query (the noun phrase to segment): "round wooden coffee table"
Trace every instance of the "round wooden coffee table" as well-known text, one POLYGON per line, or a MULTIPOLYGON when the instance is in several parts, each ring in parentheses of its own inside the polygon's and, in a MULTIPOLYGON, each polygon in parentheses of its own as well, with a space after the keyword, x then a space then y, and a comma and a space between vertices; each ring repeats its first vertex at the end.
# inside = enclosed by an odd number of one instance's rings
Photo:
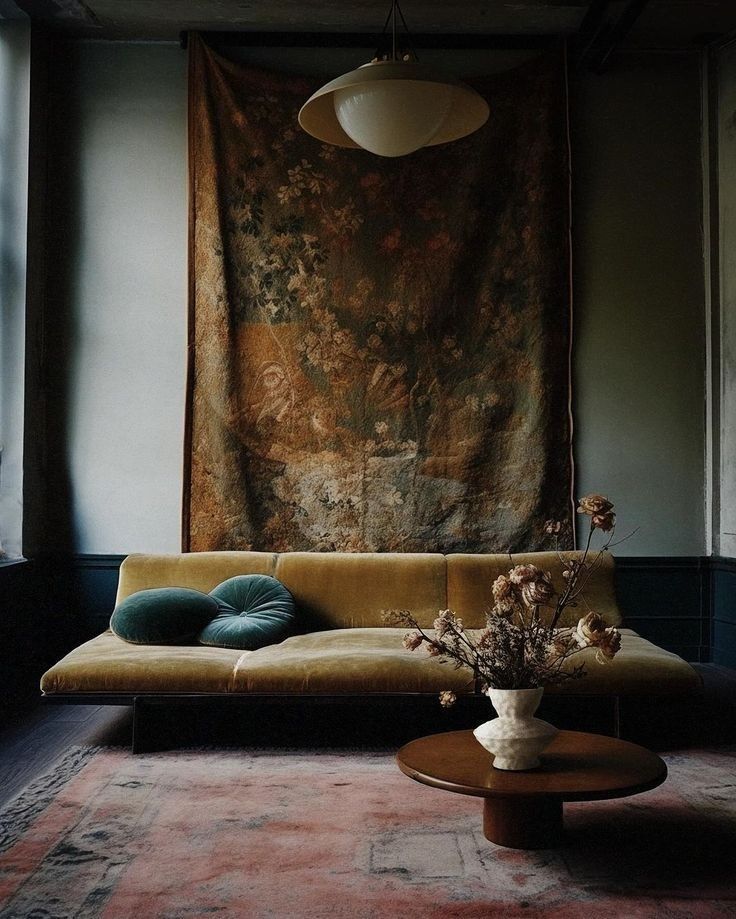
POLYGON ((667 777, 666 765, 659 756, 635 744, 596 734, 561 731, 542 755, 540 768, 521 772, 495 770, 492 765, 493 756, 478 743, 471 731, 458 731, 424 737, 404 745, 397 754, 398 766, 407 776, 421 783, 452 792, 484 798, 484 835, 497 845, 527 849, 552 847, 561 840, 563 827, 563 802, 600 800, 628 796, 658 787, 667 777))

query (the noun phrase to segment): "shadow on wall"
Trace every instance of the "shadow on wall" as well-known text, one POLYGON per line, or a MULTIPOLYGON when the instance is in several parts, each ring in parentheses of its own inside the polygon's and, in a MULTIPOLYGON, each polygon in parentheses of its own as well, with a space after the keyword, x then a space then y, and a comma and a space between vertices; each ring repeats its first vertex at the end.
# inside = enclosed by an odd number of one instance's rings
POLYGON ((73 497, 69 467, 70 403, 74 373, 75 343, 81 330, 73 322, 72 306, 78 294, 79 235, 80 158, 79 121, 70 105, 68 88, 75 79, 75 62, 68 42, 54 39, 44 46, 48 57, 48 82, 31 117, 46 118, 46 155, 42 158, 45 175, 43 214, 34 228, 34 244, 44 249, 40 263, 44 271, 41 300, 35 307, 38 315, 36 327, 39 340, 34 343, 36 359, 26 415, 28 425, 32 426, 25 441, 34 443, 36 489, 26 489, 26 501, 33 522, 29 540, 35 553, 62 553, 74 550, 73 497))

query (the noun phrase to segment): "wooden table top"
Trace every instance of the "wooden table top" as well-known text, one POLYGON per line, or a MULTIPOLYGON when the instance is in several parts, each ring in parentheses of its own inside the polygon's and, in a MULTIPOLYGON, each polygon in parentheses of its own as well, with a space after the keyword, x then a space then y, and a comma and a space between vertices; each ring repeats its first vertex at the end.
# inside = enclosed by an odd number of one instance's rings
POLYGON ((658 755, 636 744, 600 735, 579 732, 561 731, 541 756, 542 765, 537 769, 519 772, 493 769, 492 756, 481 746, 470 731, 456 731, 424 737, 404 745, 397 754, 398 765, 405 774, 421 783, 457 793, 481 797, 543 797, 566 801, 588 801, 627 796, 651 789, 662 783, 667 775, 667 767, 658 755))

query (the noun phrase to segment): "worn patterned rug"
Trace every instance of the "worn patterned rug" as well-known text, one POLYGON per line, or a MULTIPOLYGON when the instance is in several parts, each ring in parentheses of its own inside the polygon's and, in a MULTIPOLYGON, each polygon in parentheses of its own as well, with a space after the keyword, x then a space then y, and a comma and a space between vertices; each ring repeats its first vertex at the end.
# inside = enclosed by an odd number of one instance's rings
POLYGON ((417 785, 401 774, 389 753, 280 753, 237 750, 191 751, 134 756, 120 749, 73 750, 46 776, 29 786, 0 816, 0 916, 5 917, 245 917, 499 917, 637 917, 722 917, 736 914, 736 748, 668 754, 668 782, 653 791, 621 801, 566 805, 568 840, 560 849, 527 852, 498 848, 482 837, 480 801, 417 785))

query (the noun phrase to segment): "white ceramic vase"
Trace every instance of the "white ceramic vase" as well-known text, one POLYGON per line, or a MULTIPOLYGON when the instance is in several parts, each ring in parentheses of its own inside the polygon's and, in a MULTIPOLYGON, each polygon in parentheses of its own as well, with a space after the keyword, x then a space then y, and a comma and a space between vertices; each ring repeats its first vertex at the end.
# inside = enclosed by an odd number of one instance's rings
POLYGON ((554 726, 534 716, 543 694, 543 688, 527 689, 491 689, 487 691, 498 716, 474 729, 474 736, 483 747, 494 755, 493 766, 498 769, 513 771, 532 769, 540 765, 539 755, 559 732, 554 726))

